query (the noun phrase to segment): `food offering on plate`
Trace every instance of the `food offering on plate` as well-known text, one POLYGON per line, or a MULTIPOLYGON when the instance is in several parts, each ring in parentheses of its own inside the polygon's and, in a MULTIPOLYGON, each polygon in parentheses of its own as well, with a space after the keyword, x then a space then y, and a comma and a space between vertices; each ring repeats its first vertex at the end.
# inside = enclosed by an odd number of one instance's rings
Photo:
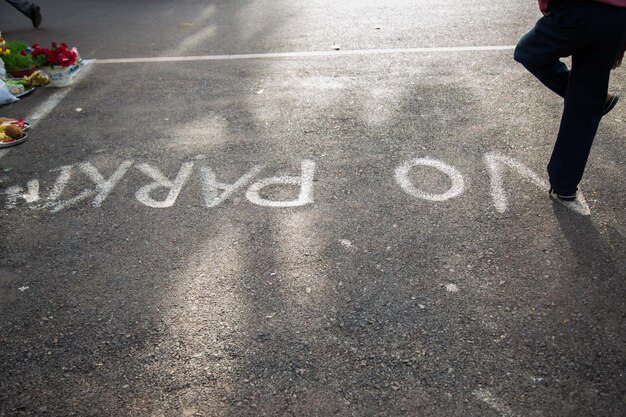
POLYGON ((21 81, 25 87, 36 87, 45 85, 49 83, 49 76, 44 75, 39 69, 32 74, 23 78, 21 81))
POLYGON ((14 96, 18 97, 22 95, 23 95, 26 90, 25 86, 20 84, 17 84, 7 83, 9 90, 14 96))
POLYGON ((11 118, 0 117, 0 125, 11 124, 19 126, 22 130, 24 132, 28 131, 30 127, 30 124, 23 119, 19 119, 11 118))
POLYGON ((45 76, 38 70, 32 74, 24 77, 20 79, 11 79, 6 81, 6 84, 9 90, 15 97, 19 98, 23 96, 32 92, 36 87, 43 86, 49 83, 49 77, 45 76))
POLYGON ((27 123, 20 119, 14 119, 0 118, 0 148, 16 145, 23 142, 28 138, 25 132, 29 127, 27 123))

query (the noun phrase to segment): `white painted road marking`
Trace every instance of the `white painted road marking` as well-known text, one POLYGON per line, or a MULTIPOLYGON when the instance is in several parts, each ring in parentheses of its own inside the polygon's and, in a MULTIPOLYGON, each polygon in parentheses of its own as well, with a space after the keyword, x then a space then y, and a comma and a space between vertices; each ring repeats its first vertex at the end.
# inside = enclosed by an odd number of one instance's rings
POLYGON ((445 286, 446 291, 451 293, 455 293, 459 292, 459 288, 456 284, 452 283, 450 283, 445 286))
MULTIPOLYGON (((431 201, 444 201, 461 195, 464 190, 463 176, 455 168, 433 158, 417 158, 396 169, 396 180, 403 190, 414 197, 431 201), (440 194, 430 194, 416 189, 408 178, 411 168, 420 165, 429 166, 439 170, 451 178, 452 184, 447 192, 440 194)), ((112 59, 94 60, 100 64, 147 63, 193 61, 242 60, 251 59, 336 56, 378 54, 452 53, 457 52, 500 51, 514 50, 514 45, 500 46, 481 46, 413 48, 295 52, 166 57, 112 59)), ((302 177, 272 177, 254 184, 247 190, 246 197, 255 204, 271 207, 294 207, 312 203, 312 180, 315 168, 314 161, 304 160, 302 164, 302 177), (295 201, 274 201, 261 198, 259 193, 263 187, 276 184, 301 186, 300 195, 295 201)), ((61 167, 61 173, 45 206, 56 212, 96 194, 93 206, 99 207, 133 162, 129 161, 127 165, 119 168, 124 172, 116 172, 109 180, 105 180, 93 166, 81 163, 80 169, 97 185, 95 189, 85 190, 69 200, 57 202, 70 178, 71 166, 61 167)), ((185 163, 174 182, 169 181, 157 169, 142 163, 137 168, 156 181, 137 190, 136 196, 139 201, 151 207, 160 208, 172 206, 191 172, 194 163, 185 163), (168 195, 165 201, 156 201, 150 197, 150 193, 157 188, 170 188, 168 195)), ((513 159, 494 153, 489 153, 484 156, 491 179, 491 192, 496 210, 501 213, 507 211, 507 197, 502 184, 503 166, 513 168, 516 172, 539 187, 547 190, 548 184, 529 169, 513 159)), ((257 166, 233 185, 219 183, 210 169, 206 168, 201 172, 207 207, 216 207, 236 191, 248 184, 262 168, 257 166), (219 190, 225 191, 218 197, 219 190)), ((19 186, 8 187, 4 194, 8 195, 6 208, 14 208, 19 198, 30 204, 39 201, 39 180, 30 180, 26 192, 19 186)), ((33 127, 46 117, 74 88, 76 83, 56 92, 34 111, 30 119, 33 127)), ((576 202, 559 202, 581 215, 590 215, 590 211, 583 194, 579 192, 576 202)), ((0 159, 11 150, 0 148, 0 159)), ((81 78, 89 71, 89 66, 81 71, 81 78)))
POLYGON ((394 54, 448 53, 462 52, 513 51, 515 46, 509 45, 503 46, 476 46, 454 47, 399 48, 395 49, 374 49, 350 50, 311 51, 238 54, 212 55, 186 56, 154 57, 121 58, 117 59, 100 59, 94 61, 98 64, 152 63, 204 61, 240 60, 259 59, 293 58, 310 57, 345 56, 363 55, 394 54))
POLYGON ((464 190, 464 181, 460 172, 454 167, 432 158, 417 158, 404 164, 396 169, 396 180, 402 189, 409 194, 419 199, 437 202, 445 201, 461 195, 464 190), (450 177, 452 184, 447 192, 440 194, 432 194, 417 190, 409 179, 410 170, 417 166, 425 166, 435 168, 450 177))
POLYGON ((175 202, 182 188, 192 172, 193 162, 185 162, 182 166, 174 181, 171 181, 166 177, 156 168, 144 163, 137 166, 138 169, 153 179, 153 182, 142 187, 136 192, 136 198, 142 203, 147 206, 155 208, 162 208, 171 207, 175 202), (169 189, 168 195, 164 201, 158 201, 149 196, 153 191, 160 188, 164 188, 169 189))
MULTIPOLYGON (((484 155, 484 159, 488 169, 491 180, 491 191, 496 211, 503 214, 507 209, 508 199, 503 184, 503 168, 507 167, 513 170, 539 188, 547 192, 549 188, 549 184, 526 166, 515 160, 509 157, 501 155, 497 152, 490 152, 484 155)), ((582 192, 579 190, 576 201, 569 201, 557 200, 566 207, 584 216, 589 216, 591 212, 582 192)))
MULTIPOLYGON (((208 208, 217 207, 238 191, 245 191, 246 198, 255 205, 277 208, 306 206, 313 203, 313 184, 315 172, 315 162, 309 159, 301 160, 300 175, 295 176, 285 175, 260 179, 248 186, 265 166, 256 165, 232 185, 218 182, 212 169, 206 166, 198 167, 200 184, 202 188, 204 204, 208 208), (299 190, 297 197, 291 200, 275 200, 261 196, 263 188, 272 187, 297 186, 299 190)), ((16 185, 10 186, 0 193, 7 196, 5 205, 6 209, 15 209, 20 198, 33 209, 49 209, 56 213, 84 200, 94 197, 91 205, 99 208, 135 162, 126 159, 107 180, 90 162, 63 166, 51 171, 59 173, 44 204, 37 204, 40 199, 40 183, 38 179, 29 180, 26 187, 16 185), (73 197, 61 200, 66 190, 75 188, 68 187, 75 166, 96 186, 85 189, 73 197)), ((433 158, 416 158, 396 168, 395 179, 401 189, 412 197, 433 202, 442 202, 461 195, 464 191, 464 178, 457 169, 433 158), (448 190, 441 194, 428 194, 416 189, 408 178, 411 169, 419 165, 438 169, 450 177, 452 184, 448 190)), ((135 194, 137 200, 148 207, 157 208, 168 208, 174 205, 180 193, 196 168, 193 162, 184 162, 173 180, 169 180, 158 168, 146 163, 139 164, 135 167, 150 178, 151 182, 140 187, 135 194), (164 200, 156 200, 153 194, 159 189, 168 191, 164 200)), ((491 182, 491 194, 496 212, 503 213, 507 210, 507 201, 503 178, 504 166, 512 170, 541 188, 547 193, 547 183, 531 170, 516 160, 490 151, 484 156, 491 182)), ((590 210, 581 191, 576 202, 559 202, 574 212, 585 216, 590 215, 590 210)))
POLYGON ((27 190, 25 193, 23 188, 18 186, 14 186, 8 187, 5 192, 7 195, 7 199, 6 208, 11 209, 16 207, 18 199, 21 198, 27 203, 36 203, 39 199, 39 180, 30 180, 27 185, 27 190))
POLYGON ((208 208, 216 207, 217 206, 226 200, 239 189, 247 185, 265 166, 257 165, 233 184, 227 184, 218 182, 215 174, 209 167, 201 167, 201 178, 205 199, 205 203, 208 208), (219 191, 223 191, 220 196, 219 191))
POLYGON ((313 203, 313 180, 315 169, 315 163, 310 160, 303 160, 301 163, 301 176, 284 176, 268 178, 255 183, 248 190, 246 194, 247 199, 253 203, 261 206, 272 207, 293 207, 302 206, 313 203), (291 185, 300 187, 300 192, 297 199, 289 201, 274 201, 260 197, 260 191, 264 188, 271 185, 291 185))
POLYGON ((521 176, 537 186, 547 191, 549 188, 549 184, 527 167, 511 158, 502 155, 496 152, 490 152, 485 155, 484 159, 490 175, 492 195, 495 207, 498 212, 502 213, 506 211, 508 199, 503 186, 503 176, 504 166, 515 170, 521 176))
POLYGON ((485 389, 478 389, 473 392, 473 395, 488 405, 495 410, 499 412, 502 417, 513 417, 515 416, 510 408, 492 394, 492 393, 485 389))
POLYGON ((51 203, 56 204, 56 201, 58 201, 71 177, 71 171, 74 165, 67 165, 51 171, 60 171, 60 174, 57 178, 54 185, 48 200, 51 203))
POLYGON ((71 171, 74 166, 65 166, 60 168, 61 172, 48 199, 46 206, 52 207, 52 212, 58 212, 79 202, 95 195, 92 205, 97 208, 102 204, 116 185, 133 163, 133 161, 124 161, 107 181, 94 166, 89 163, 83 163, 78 165, 79 169, 96 185, 95 189, 87 189, 82 191, 79 195, 64 201, 58 201, 67 185, 71 177, 71 171))

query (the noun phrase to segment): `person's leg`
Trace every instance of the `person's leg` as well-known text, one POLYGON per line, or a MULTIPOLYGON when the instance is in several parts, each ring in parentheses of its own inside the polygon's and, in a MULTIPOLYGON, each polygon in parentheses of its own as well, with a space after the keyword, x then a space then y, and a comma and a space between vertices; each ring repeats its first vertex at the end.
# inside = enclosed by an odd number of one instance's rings
POLYGON ((565 104, 559 131, 550 161, 548 165, 548 172, 552 188, 555 193, 562 195, 571 195, 576 192, 578 184, 582 178, 591 147, 603 113, 606 101, 611 63, 606 57, 606 52, 602 53, 591 46, 587 49, 574 54, 572 67, 569 82, 565 96, 565 104))
POLYGON ((28 1, 22 0, 5 0, 22 13, 28 17, 31 9, 32 3, 28 1))
POLYGON ((31 20, 34 27, 37 28, 41 23, 42 18, 40 8, 37 4, 28 1, 22 0, 5 0, 9 3, 31 20))
POLYGON ((573 40, 569 38, 568 31, 558 25, 555 21, 553 16, 549 15, 540 19, 532 30, 521 38, 515 49, 514 59, 521 64, 551 90, 562 97, 565 97, 569 74, 569 69, 559 58, 570 56, 574 49, 573 40))
POLYGON ((572 67, 565 96, 565 105, 557 138, 548 167, 550 183, 555 193, 562 195, 572 195, 577 191, 577 187, 582 178, 595 135, 607 104, 607 93, 611 68, 626 39, 626 10, 613 10, 607 6, 601 5, 597 7, 586 5, 583 10, 585 17, 590 19, 583 31, 592 41, 572 55, 572 67), (599 34, 596 29, 600 23, 607 26, 599 34))

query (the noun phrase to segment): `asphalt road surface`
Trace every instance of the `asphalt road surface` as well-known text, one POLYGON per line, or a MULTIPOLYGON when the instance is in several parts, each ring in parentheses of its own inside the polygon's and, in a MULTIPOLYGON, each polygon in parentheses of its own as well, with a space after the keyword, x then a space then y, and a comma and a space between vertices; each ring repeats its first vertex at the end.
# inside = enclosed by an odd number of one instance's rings
MULTIPOLYGON (((548 198, 546 171, 563 104, 512 59, 512 47, 540 16, 534 1, 425 0, 363 1, 41 1, 43 23, 38 31, 6 2, 0 2, 0 29, 6 38, 45 43, 53 40, 77 46, 84 58, 95 59, 69 88, 43 88, 0 110, 0 116, 26 117, 33 125, 26 143, 0 152, 0 416, 38 415, 63 416, 310 416, 626 416, 625 144, 626 101, 602 121, 576 204, 565 205, 548 198)), ((614 72, 610 89, 624 95, 625 69, 614 72)))

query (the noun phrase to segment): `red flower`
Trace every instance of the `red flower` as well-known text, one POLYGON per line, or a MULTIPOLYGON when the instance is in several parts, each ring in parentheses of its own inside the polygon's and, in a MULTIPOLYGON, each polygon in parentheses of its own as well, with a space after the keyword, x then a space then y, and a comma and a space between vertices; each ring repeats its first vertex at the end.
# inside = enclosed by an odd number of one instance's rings
POLYGON ((32 56, 36 58, 38 65, 43 66, 52 66, 59 65, 64 67, 68 67, 75 64, 78 58, 78 54, 75 48, 71 50, 68 49, 68 45, 64 43, 58 44, 54 41, 52 44, 52 50, 46 48, 42 48, 37 44, 32 45, 32 56))

